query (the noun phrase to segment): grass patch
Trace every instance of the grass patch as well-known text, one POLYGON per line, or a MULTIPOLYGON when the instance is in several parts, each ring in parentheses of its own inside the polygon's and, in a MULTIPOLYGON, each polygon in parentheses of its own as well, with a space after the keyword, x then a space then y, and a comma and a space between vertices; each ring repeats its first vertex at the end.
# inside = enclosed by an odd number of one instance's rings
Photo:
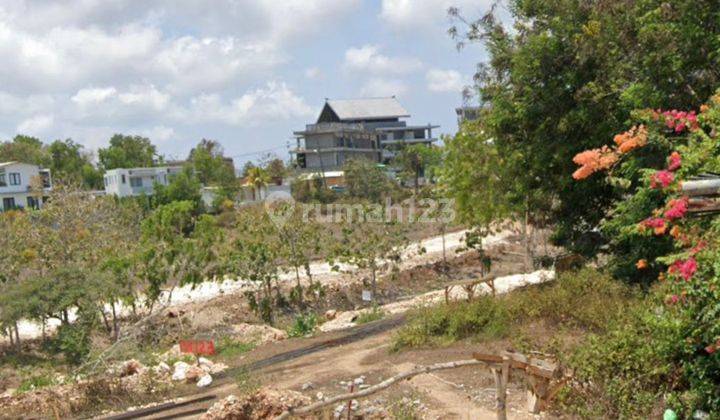
POLYGON ((627 309, 640 301, 640 293, 595 270, 585 269, 581 271, 563 274, 555 281, 541 285, 528 287, 495 297, 484 295, 470 302, 457 302, 419 309, 410 314, 409 321, 394 337, 393 349, 397 351, 404 348, 433 345, 445 345, 456 341, 470 338, 479 340, 518 337, 525 339, 523 328, 533 322, 543 322, 553 327, 581 329, 590 332, 602 332, 611 324, 627 314, 627 309))
POLYGON ((386 314, 376 305, 369 311, 360 313, 356 320, 356 324, 363 324, 379 320, 384 318, 386 314))
POLYGON ((310 335, 314 332, 318 325, 318 316, 314 313, 310 313, 306 314, 302 314, 297 316, 294 321, 287 330, 289 337, 302 337, 310 335))
POLYGON ((57 384, 54 375, 50 373, 43 373, 30 376, 22 380, 20 384, 17 389, 17 392, 26 392, 57 384))
POLYGON ((255 376, 251 374, 247 369, 241 369, 233 375, 233 378, 240 394, 243 395, 247 395, 252 393, 256 391, 260 388, 260 383, 255 376))
POLYGON ((222 357, 229 358, 235 357, 253 350, 256 346, 256 344, 252 342, 243 342, 237 341, 229 337, 223 337, 220 341, 218 345, 217 354, 222 357))

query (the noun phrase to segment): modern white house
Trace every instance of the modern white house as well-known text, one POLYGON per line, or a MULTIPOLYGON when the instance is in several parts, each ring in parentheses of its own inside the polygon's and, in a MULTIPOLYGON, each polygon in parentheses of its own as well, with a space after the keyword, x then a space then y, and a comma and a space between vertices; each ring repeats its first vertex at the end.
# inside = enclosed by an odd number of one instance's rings
POLYGON ((0 211, 24 208, 40 208, 46 200, 46 194, 52 187, 50 171, 47 169, 42 169, 37 165, 18 162, 5 162, 0 164, 0 211))
POLYGON ((182 171, 182 166, 163 166, 161 167, 137 168, 119 168, 106 171, 104 176, 105 194, 119 197, 123 197, 145 195, 152 195, 155 183, 162 185, 167 185, 171 182, 172 177, 182 171))

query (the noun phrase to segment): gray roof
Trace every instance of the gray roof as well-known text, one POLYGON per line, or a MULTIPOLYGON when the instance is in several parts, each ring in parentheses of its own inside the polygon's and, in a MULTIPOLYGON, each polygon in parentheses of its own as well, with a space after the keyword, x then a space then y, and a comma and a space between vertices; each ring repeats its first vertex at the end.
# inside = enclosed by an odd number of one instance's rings
POLYGON ((404 109, 394 96, 385 98, 371 98, 338 100, 328 100, 327 103, 337 115, 340 120, 361 120, 391 118, 409 117, 408 111, 404 109))

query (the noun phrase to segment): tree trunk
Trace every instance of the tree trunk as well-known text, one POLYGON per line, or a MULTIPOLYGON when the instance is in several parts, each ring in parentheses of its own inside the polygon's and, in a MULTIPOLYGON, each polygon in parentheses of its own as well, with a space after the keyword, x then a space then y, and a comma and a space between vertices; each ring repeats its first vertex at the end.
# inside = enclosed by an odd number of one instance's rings
POLYGON ((119 336, 119 326, 117 314, 114 300, 111 304, 112 315, 113 325, 113 337, 114 341, 117 341, 119 336))
POLYGON ((9 338, 11 346, 14 347, 14 342, 13 331, 11 327, 9 327, 5 330, 7 334, 7 335, 9 338))
POLYGON ((443 262, 444 267, 447 267, 446 248, 446 244, 445 231, 446 229, 444 224, 442 224, 441 227, 442 248, 442 252, 443 262))
POLYGON ((112 329, 107 318, 107 314, 105 313, 104 308, 101 308, 100 311, 106 331, 109 335, 112 331, 112 329))
POLYGON ((18 351, 21 350, 21 340, 19 334, 19 330, 17 321, 14 322, 15 338, 15 344, 17 348, 18 351))
POLYGON ((529 221, 529 210, 526 209, 525 214, 522 231, 523 241, 524 239, 525 255, 525 259, 524 263, 526 272, 532 272, 533 268, 532 242, 529 221))
POLYGON ((373 263, 371 267, 372 275, 372 301, 376 301, 377 297, 377 286, 376 271, 376 267, 374 263, 373 263))

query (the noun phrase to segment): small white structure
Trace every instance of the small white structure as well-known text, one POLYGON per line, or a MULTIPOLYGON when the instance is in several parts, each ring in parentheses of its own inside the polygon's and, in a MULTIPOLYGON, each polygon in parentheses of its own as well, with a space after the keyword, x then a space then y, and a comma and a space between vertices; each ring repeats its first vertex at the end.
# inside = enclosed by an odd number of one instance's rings
POLYGON ((108 195, 114 195, 118 197, 123 197, 145 195, 152 195, 155 183, 162 185, 168 185, 174 176, 183 170, 181 166, 166 166, 162 167, 138 168, 119 168, 106 171, 104 177, 105 193, 108 195))
POLYGON ((40 208, 45 200, 45 194, 52 188, 51 181, 50 171, 46 169, 42 169, 37 165, 18 162, 6 162, 0 164, 0 211, 22 208, 40 208), (33 187, 41 187, 42 191, 37 190, 33 191, 33 187))

